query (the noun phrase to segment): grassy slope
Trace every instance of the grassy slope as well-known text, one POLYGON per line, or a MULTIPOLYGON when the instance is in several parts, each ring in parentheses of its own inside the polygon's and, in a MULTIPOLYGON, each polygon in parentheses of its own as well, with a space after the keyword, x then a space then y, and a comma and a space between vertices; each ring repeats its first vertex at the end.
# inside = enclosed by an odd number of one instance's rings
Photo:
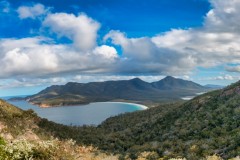
POLYGON ((61 141, 53 137, 51 133, 47 132, 38 125, 42 120, 41 118, 37 117, 35 113, 31 110, 27 111, 23 111, 9 104, 2 100, 0 100, 0 160, 15 160, 32 159, 43 160, 50 159, 56 160, 60 159, 69 160, 74 160, 78 159, 81 160, 90 160, 88 159, 97 160, 110 159, 114 160, 118 159, 117 156, 107 155, 94 148, 90 146, 89 147, 76 145, 74 141, 67 139, 61 141))

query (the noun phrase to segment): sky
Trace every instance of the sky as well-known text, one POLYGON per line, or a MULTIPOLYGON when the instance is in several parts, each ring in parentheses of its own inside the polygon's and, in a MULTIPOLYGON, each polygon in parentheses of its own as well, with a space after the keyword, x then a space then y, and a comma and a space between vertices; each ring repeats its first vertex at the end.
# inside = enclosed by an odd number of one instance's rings
POLYGON ((27 95, 36 93, 48 86, 65 84, 70 81, 86 83, 85 82, 129 79, 137 77, 149 82, 157 81, 168 75, 196 82, 203 85, 208 84, 228 85, 239 80, 240 76, 240 4, 239 0, 163 0, 76 0, 0 0, 0 96, 27 95))

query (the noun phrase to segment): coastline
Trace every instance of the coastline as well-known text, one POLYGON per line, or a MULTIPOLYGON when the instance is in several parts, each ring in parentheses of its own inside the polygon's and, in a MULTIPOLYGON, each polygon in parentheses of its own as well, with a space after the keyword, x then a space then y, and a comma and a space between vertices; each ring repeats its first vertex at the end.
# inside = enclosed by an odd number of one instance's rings
POLYGON ((74 106, 78 106, 90 104, 91 103, 86 103, 74 104, 64 105, 60 104, 56 105, 51 105, 43 103, 40 104, 31 102, 30 101, 26 101, 29 103, 33 105, 37 106, 41 108, 46 108, 59 107, 63 107, 74 106))
POLYGON ((194 96, 189 96, 187 97, 182 97, 181 99, 186 101, 190 100, 194 98, 194 96))
POLYGON ((112 101, 100 102, 92 102, 84 104, 80 104, 68 105, 53 105, 55 106, 44 104, 36 104, 27 100, 23 100, 29 103, 30 104, 37 106, 41 108, 46 108, 59 107, 63 107, 74 106, 78 106, 90 104, 95 103, 118 103, 131 105, 141 108, 143 110, 149 109, 150 108, 144 105, 135 103, 127 102, 119 102, 121 101, 117 102, 112 101))
POLYGON ((132 105, 140 108, 144 110, 148 109, 150 108, 144 105, 135 103, 127 102, 120 102, 122 101, 117 102, 113 101, 99 102, 93 102, 81 104, 65 105, 55 105, 51 106, 53 105, 43 104, 36 104, 27 100, 24 100, 31 104, 37 106, 41 108, 45 108, 58 107, 63 107, 74 106, 78 106, 85 105, 93 103, 118 103, 132 105))
POLYGON ((186 96, 181 98, 182 100, 186 100, 187 101, 192 99, 200 95, 207 93, 208 92, 198 92, 200 93, 195 93, 195 95, 191 96, 186 96))
POLYGON ((144 105, 135 103, 123 102, 114 102, 108 101, 106 102, 92 102, 95 103, 116 103, 127 104, 131 105, 136 106, 144 110, 148 109, 150 108, 144 105))

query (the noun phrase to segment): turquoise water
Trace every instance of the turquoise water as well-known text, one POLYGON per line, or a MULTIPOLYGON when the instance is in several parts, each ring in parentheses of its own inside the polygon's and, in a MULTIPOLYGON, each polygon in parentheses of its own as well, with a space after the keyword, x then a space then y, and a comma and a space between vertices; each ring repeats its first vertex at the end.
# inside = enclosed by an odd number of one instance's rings
POLYGON ((48 108, 41 108, 37 106, 31 104, 25 101, 10 101, 8 102, 24 110, 32 109, 41 117, 57 123, 68 125, 97 125, 99 124, 109 117, 128 112, 133 112, 138 110, 142 110, 145 109, 137 105, 125 103, 110 103, 106 102, 96 103, 92 103, 87 105, 71 106, 54 107, 48 108))

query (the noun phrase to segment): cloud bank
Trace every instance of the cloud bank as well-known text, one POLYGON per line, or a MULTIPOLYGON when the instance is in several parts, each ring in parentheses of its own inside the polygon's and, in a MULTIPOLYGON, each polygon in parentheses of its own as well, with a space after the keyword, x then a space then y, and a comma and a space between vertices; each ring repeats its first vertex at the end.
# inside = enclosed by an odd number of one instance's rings
POLYGON ((28 18, 34 20, 38 17, 42 17, 41 20, 42 25, 40 29, 51 33, 47 35, 40 35, 36 37, 16 38, 10 38, 0 39, 0 66, 2 70, 0 74, 0 78, 7 78, 11 77, 16 78, 28 76, 31 77, 48 77, 65 74, 118 74, 122 75, 131 74, 168 75, 189 75, 199 67, 209 68, 221 65, 225 66, 226 71, 233 72, 240 72, 239 66, 240 62, 240 1, 236 0, 223 1, 221 0, 211 0, 212 9, 206 14, 203 25, 199 28, 179 29, 173 29, 167 32, 151 37, 128 37, 124 31, 120 31, 112 30, 103 37, 99 37, 100 23, 82 12, 77 15, 69 13, 51 13, 48 7, 39 4, 35 4, 31 6, 21 6, 16 10, 20 19, 24 19, 28 18), (66 38, 71 42, 67 43, 59 43, 58 40, 62 38, 66 38), (115 48, 120 45, 121 51, 115 48), (104 39, 100 42, 98 39, 104 39), (54 36, 58 37, 55 40, 54 36))
MULTIPOLYGON (((173 75, 185 73, 193 71, 195 68, 200 67, 208 68, 220 65, 235 64, 240 64, 240 27, 238 22, 240 19, 240 1, 234 0, 227 1, 213 0, 211 2, 213 8, 207 14, 203 26, 197 29, 191 28, 186 30, 180 29, 172 29, 171 31, 152 37, 129 38, 123 33, 119 31, 110 31, 105 37, 105 39, 111 39, 113 44, 122 46, 124 56, 128 58, 129 65, 133 63, 134 64, 143 67, 143 71, 147 68, 146 72, 156 72, 164 74, 173 74, 173 75)), ((238 67, 227 67, 227 71, 238 71, 238 67)))

